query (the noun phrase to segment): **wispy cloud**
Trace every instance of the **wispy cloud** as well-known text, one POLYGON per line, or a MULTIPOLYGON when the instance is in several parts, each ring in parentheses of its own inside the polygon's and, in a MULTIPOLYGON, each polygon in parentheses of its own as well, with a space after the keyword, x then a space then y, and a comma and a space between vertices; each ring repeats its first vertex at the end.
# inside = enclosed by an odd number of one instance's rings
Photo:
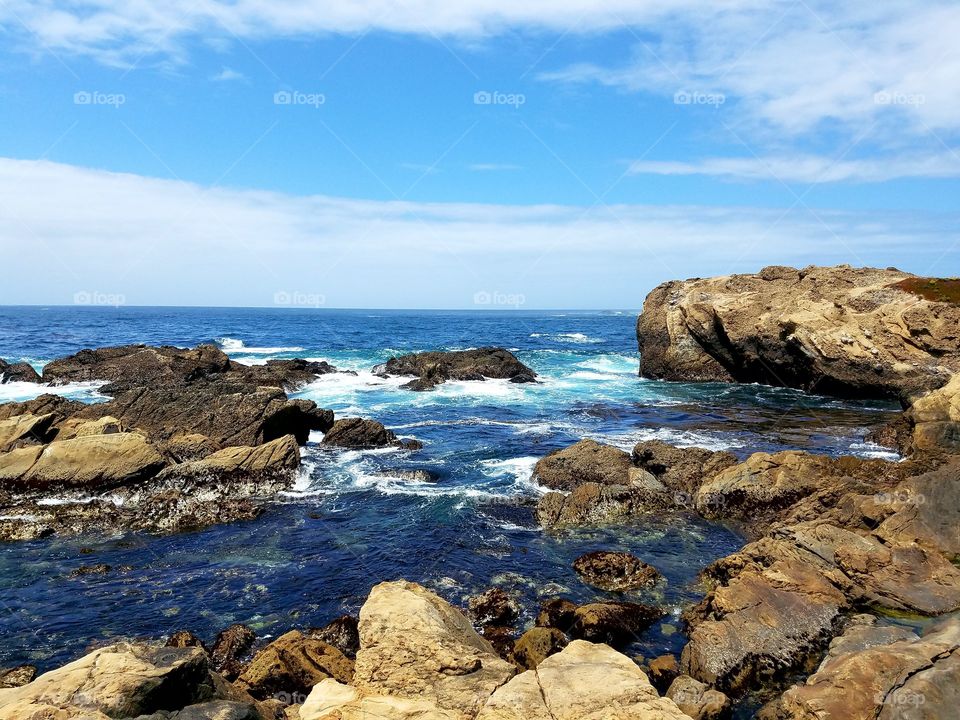
POLYGON ((244 74, 225 66, 224 66, 220 72, 211 77, 211 81, 222 82, 237 81, 246 79, 244 74))
POLYGON ((506 163, 477 163, 468 165, 468 169, 473 172, 490 172, 513 171, 521 170, 522 166, 506 163))
POLYGON ((698 175, 756 181, 772 181, 807 183, 834 183, 838 182, 873 183, 906 178, 960 178, 960 155, 944 153, 936 156, 916 157, 909 155, 904 157, 846 160, 836 160, 830 157, 802 155, 736 158, 710 158, 695 162, 653 161, 638 161, 631 164, 629 170, 630 174, 677 175, 698 175))
POLYGON ((323 295, 330 306, 470 307, 475 291, 492 288, 525 295, 529 307, 636 307, 651 286, 670 278, 755 270, 767 264, 851 263, 884 266, 906 262, 905 270, 960 275, 960 216, 945 215, 730 208, 619 205, 591 208, 555 205, 525 206, 359 200, 206 187, 188 183, 100 171, 47 162, 0 159, 0 224, 4 229, 5 281, 0 290, 0 303, 68 303, 79 289, 124 295, 131 304, 268 305, 278 291, 323 295))

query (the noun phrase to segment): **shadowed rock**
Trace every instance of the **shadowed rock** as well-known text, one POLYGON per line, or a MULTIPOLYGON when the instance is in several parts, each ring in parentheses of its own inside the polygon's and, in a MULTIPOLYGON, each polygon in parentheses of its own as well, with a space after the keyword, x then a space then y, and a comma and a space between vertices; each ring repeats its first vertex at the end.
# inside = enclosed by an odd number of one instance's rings
POLYGON ((448 380, 481 381, 488 378, 497 379, 508 379, 512 382, 521 383, 536 382, 536 374, 508 351, 502 348, 487 347, 463 351, 429 352, 406 355, 392 358, 386 363, 374 368, 374 373, 398 376, 416 376, 418 379, 406 384, 405 388, 419 391, 428 390, 448 380))

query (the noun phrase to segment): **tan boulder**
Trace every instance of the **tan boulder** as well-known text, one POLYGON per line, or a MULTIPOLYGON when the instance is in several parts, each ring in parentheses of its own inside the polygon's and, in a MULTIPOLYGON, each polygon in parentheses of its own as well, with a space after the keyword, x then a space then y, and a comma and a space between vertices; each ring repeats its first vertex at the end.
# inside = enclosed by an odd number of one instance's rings
POLYGON ((273 697, 306 696, 315 685, 327 678, 333 678, 343 683, 349 683, 353 676, 353 662, 344 656, 340 651, 324 642, 306 637, 298 631, 292 631, 283 635, 258 652, 239 676, 238 683, 247 689, 253 697, 263 700, 273 697))
POLYGON ((410 702, 433 704, 446 717, 462 719, 472 718, 493 691, 515 674, 515 667, 498 656, 489 642, 480 637, 464 615, 436 595, 413 583, 400 581, 376 585, 362 608, 359 621, 360 649, 357 654, 353 684, 362 697, 386 696, 410 702))
POLYGON ((688 720, 673 701, 660 697, 634 661, 606 646, 578 640, 571 643, 565 649, 541 662, 536 669, 519 675, 494 692, 476 720, 688 720))
POLYGON ((53 442, 46 446, 31 467, 16 483, 31 490, 60 488, 79 489, 107 489, 139 481, 151 477, 163 468, 165 461, 143 436, 135 433, 120 433, 108 435, 94 435, 53 442))
POLYGON ((913 427, 913 448, 924 450, 945 449, 955 452, 960 450, 960 374, 956 374, 945 386, 915 400, 906 413, 907 420, 913 427))
POLYGON ((695 720, 721 720, 729 715, 732 705, 730 698, 721 692, 710 688, 706 685, 686 675, 681 675, 672 682, 666 693, 666 697, 674 701, 682 712, 695 720))
POLYGON ((201 648, 159 648, 143 645, 123 643, 95 651, 67 665, 42 675, 32 682, 17 688, 0 690, 0 720, 23 720, 27 718, 97 720, 148 715, 161 710, 178 710, 186 706, 215 699, 207 666, 207 657, 201 648))
POLYGON ((519 667, 526 669, 534 669, 548 657, 560 651, 567 646, 568 642, 566 635, 556 628, 542 627, 534 627, 523 634, 515 643, 513 652, 515 661, 519 667))
POLYGON ((12 449, 25 442, 42 443, 44 437, 55 418, 55 414, 38 415, 24 414, 14 416, 0 421, 0 452, 5 452, 12 449))
POLYGON ((536 464, 533 474, 536 481, 549 489, 570 491, 586 483, 596 483, 602 486, 615 485, 627 486, 644 480, 649 473, 634 467, 629 454, 617 448, 599 443, 590 439, 584 439, 571 446, 551 453, 544 457, 536 464))

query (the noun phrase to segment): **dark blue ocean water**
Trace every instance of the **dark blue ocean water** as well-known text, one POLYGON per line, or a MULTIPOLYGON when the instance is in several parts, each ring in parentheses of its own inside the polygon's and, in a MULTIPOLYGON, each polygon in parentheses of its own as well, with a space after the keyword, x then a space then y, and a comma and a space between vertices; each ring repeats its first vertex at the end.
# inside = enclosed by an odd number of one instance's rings
MULTIPOLYGON (((579 554, 596 549, 627 549, 659 568, 668 580, 663 587, 624 598, 663 604, 670 613, 631 649, 648 657, 681 649, 677 617, 682 606, 702 596, 695 576, 704 565, 739 548, 743 541, 733 529, 682 514, 646 515, 623 527, 549 534, 537 529, 532 509, 541 491, 529 478, 534 462, 544 454, 587 436, 628 449, 639 440, 658 438, 676 444, 728 449, 743 456, 755 451, 799 448, 828 453, 883 454, 862 440, 868 428, 886 421, 894 408, 886 403, 850 403, 766 387, 651 382, 639 378, 634 312, 450 312, 60 307, 0 308, 0 358, 43 363, 84 348, 137 342, 186 346, 216 341, 237 361, 253 363, 276 357, 320 358, 359 374, 327 375, 298 393, 339 414, 371 417, 427 445, 421 453, 326 451, 311 442, 304 451, 304 470, 294 491, 274 501, 260 520, 169 536, 91 536, 0 545, 0 666, 31 662, 46 668, 81 655, 88 646, 118 637, 160 638, 177 629, 189 629, 208 640, 229 623, 244 621, 263 635, 324 623, 344 612, 356 612, 374 583, 401 577, 425 583, 455 603, 494 584, 518 593, 531 623, 539 600, 560 594, 582 602, 602 594, 580 583, 570 565, 579 554), (496 381, 446 384, 433 393, 412 393, 370 374, 370 368, 397 353, 436 349, 459 349, 483 345, 506 346, 540 374, 542 384, 517 385, 496 381), (128 573, 69 578, 71 570, 94 563, 133 566, 128 573), (441 476, 438 483, 417 483, 389 476, 392 470, 426 468, 441 476)), ((0 401, 24 399, 51 389, 21 384, 0 385, 0 401)), ((90 402, 101 399, 93 386, 74 385, 55 390, 90 402)))

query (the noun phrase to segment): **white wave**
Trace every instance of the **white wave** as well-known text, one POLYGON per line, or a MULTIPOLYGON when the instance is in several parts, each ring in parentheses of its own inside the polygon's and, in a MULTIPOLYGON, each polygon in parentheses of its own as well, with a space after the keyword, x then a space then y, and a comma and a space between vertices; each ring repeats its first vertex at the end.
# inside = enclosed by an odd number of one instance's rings
POLYGON ((560 342, 564 342, 578 344, 592 344, 604 342, 604 339, 593 338, 583 333, 577 332, 570 332, 568 333, 559 333, 555 334, 543 333, 531 333, 528 337, 535 338, 550 338, 560 342))
POLYGON ((70 399, 88 401, 100 401, 109 400, 109 397, 98 392, 99 389, 108 383, 101 381, 85 381, 83 382, 75 382, 59 385, 40 384, 25 382, 13 382, 0 384, 0 403, 13 402, 23 402, 47 394, 59 395, 70 399))
POLYGON ((899 453, 880 445, 870 442, 865 441, 850 444, 850 450, 853 455, 869 459, 879 459, 893 461, 898 461, 902 459, 899 453))
POLYGON ((609 379, 608 375, 629 375, 634 378, 638 373, 639 363, 638 357, 619 354, 601 354, 577 363, 578 368, 603 374, 605 379, 609 379))
POLYGON ((665 428, 650 429, 644 428, 621 434, 602 435, 597 437, 598 441, 603 441, 626 450, 631 450, 636 443, 651 440, 659 440, 674 446, 682 448, 691 447, 698 447, 714 451, 728 450, 743 447, 743 444, 733 440, 728 436, 703 432, 665 428))
POLYGON ((539 495, 546 494, 549 490, 539 485, 532 480, 534 467, 540 458, 532 456, 524 456, 515 458, 483 460, 479 462, 486 474, 495 479, 506 478, 514 480, 509 491, 505 496, 509 497, 517 495, 539 495))
POLYGON ((242 340, 226 337, 217 339, 217 341, 223 351, 227 353, 245 353, 255 355, 269 355, 294 352, 300 352, 305 349, 299 346, 277 347, 248 347, 242 340))

